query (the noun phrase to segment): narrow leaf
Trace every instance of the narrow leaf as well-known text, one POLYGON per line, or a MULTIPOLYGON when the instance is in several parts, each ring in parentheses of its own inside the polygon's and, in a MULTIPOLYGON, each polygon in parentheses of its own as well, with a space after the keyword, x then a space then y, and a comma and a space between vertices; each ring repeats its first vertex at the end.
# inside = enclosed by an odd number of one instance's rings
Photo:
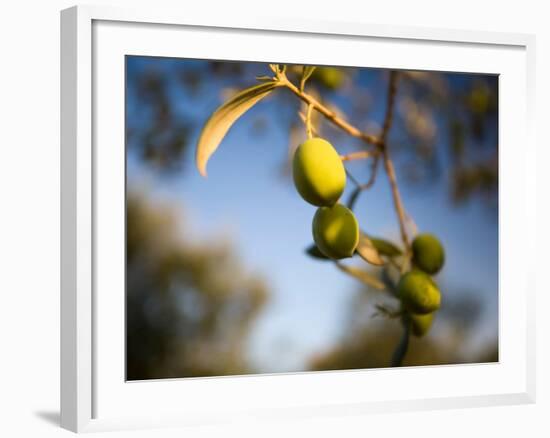
POLYGON ((278 85, 274 82, 267 82, 249 88, 242 91, 218 108, 211 116, 203 127, 198 143, 196 153, 196 164, 198 169, 202 176, 206 176, 206 165, 210 157, 214 153, 227 132, 236 120, 255 104, 270 93, 278 85))
POLYGON ((359 242, 356 251, 364 260, 373 265, 380 266, 385 264, 384 260, 380 256, 378 251, 366 234, 360 232, 359 242))
POLYGON ((314 258, 322 260, 330 260, 330 258, 326 257, 318 248, 315 244, 310 245, 305 251, 307 254, 314 258))
POLYGON ((347 273, 352 276, 356 278, 365 284, 380 290, 384 290, 385 286, 383 282, 382 282, 370 273, 360 268, 352 266, 345 265, 340 263, 336 263, 336 266, 342 271, 347 273))
POLYGON ((390 241, 384 239, 376 238, 369 236, 370 240, 374 247, 378 250, 379 254, 384 255, 389 257, 393 257, 398 256, 402 254, 402 250, 390 241))

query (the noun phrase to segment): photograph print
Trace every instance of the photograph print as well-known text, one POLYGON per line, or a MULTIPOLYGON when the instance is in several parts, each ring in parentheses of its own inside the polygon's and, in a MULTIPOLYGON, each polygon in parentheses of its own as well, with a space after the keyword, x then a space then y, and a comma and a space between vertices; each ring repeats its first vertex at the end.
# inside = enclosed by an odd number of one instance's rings
POLYGON ((138 380, 450 365, 498 362, 498 235, 498 89, 498 76, 458 72, 413 71, 344 66, 323 66, 132 56, 126 56, 125 99, 126 163, 126 380, 138 380))

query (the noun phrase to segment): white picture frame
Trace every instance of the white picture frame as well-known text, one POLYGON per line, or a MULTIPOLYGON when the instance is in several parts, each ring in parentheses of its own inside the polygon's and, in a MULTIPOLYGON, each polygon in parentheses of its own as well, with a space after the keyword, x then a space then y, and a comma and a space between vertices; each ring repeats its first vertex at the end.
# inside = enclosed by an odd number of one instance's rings
POLYGON ((535 147, 532 124, 534 119, 534 36, 526 35, 380 25, 361 23, 322 22, 273 17, 197 15, 190 11, 137 10, 79 5, 61 12, 61 426, 76 432, 286 418, 464 407, 535 402, 534 284, 532 269, 520 256, 534 249, 536 219, 525 212, 535 210, 535 147), (123 92, 120 69, 126 54, 253 60, 405 68, 474 71, 500 74, 500 220, 499 363, 494 364, 248 376, 127 383, 121 380, 124 348, 123 329, 124 282, 120 275, 124 206, 121 189, 123 181, 123 92), (371 49, 370 60, 358 59, 351 65, 349 52, 338 48, 352 47, 371 49), (194 38, 184 54, 173 39, 194 38), (205 394, 190 405, 181 394, 184 385, 186 394, 205 394), (303 43, 309 48, 307 61, 297 48, 303 43), (512 151, 519 143, 526 152, 517 157, 512 151), (220 37, 234 40, 220 48, 220 37), (522 237, 513 232, 522 223, 522 237), (354 391, 364 385, 370 391, 354 391), (110 289, 109 298, 101 292, 110 289))

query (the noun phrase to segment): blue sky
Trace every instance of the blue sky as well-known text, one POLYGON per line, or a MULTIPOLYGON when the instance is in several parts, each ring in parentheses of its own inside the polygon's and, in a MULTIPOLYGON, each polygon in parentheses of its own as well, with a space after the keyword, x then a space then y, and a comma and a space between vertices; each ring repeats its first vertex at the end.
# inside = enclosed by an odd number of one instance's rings
MULTIPOLYGON (((311 243, 311 221, 316 208, 300 199, 288 177, 281 177, 279 166, 287 154, 288 134, 278 122, 270 124, 264 135, 252 135, 250 126, 258 114, 275 119, 277 110, 274 100, 268 98, 240 119, 229 132, 208 165, 208 178, 202 178, 194 167, 194 148, 199 131, 195 129, 183 159, 184 170, 169 176, 160 176, 146 167, 130 153, 128 157, 128 187, 147 187, 149 195, 168 200, 184 210, 187 238, 194 240, 210 239, 214 236, 230 239, 249 271, 260 274, 267 279, 271 290, 271 299, 255 323, 249 346, 249 356, 260 370, 267 372, 296 371, 303 369, 308 358, 331 347, 340 338, 351 300, 358 289, 358 284, 331 265, 308 258, 302 250, 311 243)), ((450 287, 442 294, 476 293, 485 306, 480 328, 483 336, 495 336, 497 332, 498 250, 498 227, 496 219, 481 202, 472 202, 456 208, 449 200, 447 167, 443 167, 443 175, 434 184, 409 187, 400 179, 405 207, 421 231, 433 232, 445 243, 447 262, 437 281, 450 287)), ((360 198, 355 209, 361 227, 371 234, 398 239, 398 227, 386 175, 380 171, 375 186, 360 198)), ((193 120, 201 125, 221 102, 220 91, 232 83, 215 83, 201 91, 200 98, 190 96, 173 82, 169 91, 180 118, 193 120)), ((169 76, 176 70, 201 67, 201 62, 169 59, 129 57, 128 62, 128 117, 147 124, 147 114, 140 110, 135 94, 133 76, 152 68, 169 76)), ((366 70, 360 74, 359 84, 367 89, 374 88, 374 100, 383 99, 385 88, 380 87, 380 71, 366 70)), ((464 87, 464 77, 457 75, 450 80, 453 87, 464 87)), ((372 117, 381 121, 383 107, 372 112, 372 117)), ((344 150, 350 146, 333 143, 337 149, 344 150)), ((352 186, 348 183, 346 196, 352 186)))

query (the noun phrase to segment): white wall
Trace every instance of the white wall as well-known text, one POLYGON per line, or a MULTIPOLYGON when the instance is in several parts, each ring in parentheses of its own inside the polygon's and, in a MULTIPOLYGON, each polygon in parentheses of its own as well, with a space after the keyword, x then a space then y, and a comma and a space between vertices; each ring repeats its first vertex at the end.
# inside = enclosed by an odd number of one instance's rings
MULTIPOLYGON (((57 428, 59 368, 59 65, 59 10, 72 5, 70 1, 54 0, 48 1, 28 0, 3 4, 0 45, 0 268, 0 428, 2 436, 50 437, 69 433, 57 428)), ((274 15, 366 22, 537 33, 537 102, 539 141, 538 171, 539 185, 539 243, 537 255, 527 254, 537 264, 540 275, 538 282, 538 404, 529 406, 489 408, 305 421, 275 425, 268 430, 262 430, 253 425, 238 429, 226 429, 223 435, 254 436, 398 436, 449 437, 510 435, 535 437, 549 436, 550 427, 546 418, 550 412, 549 355, 550 324, 544 309, 550 308, 549 291, 543 286, 543 275, 547 269, 549 240, 547 200, 550 174, 547 170, 550 145, 547 140, 548 108, 542 104, 549 99, 550 59, 550 28, 543 1, 504 2, 500 1, 456 0, 451 2, 420 0, 367 1, 363 0, 341 0, 334 2, 283 0, 234 0, 219 3, 225 7, 266 14, 271 9, 274 15)), ((202 428, 184 431, 138 432, 140 436, 220 436, 218 429, 202 428)), ((223 13, 214 1, 194 2, 156 0, 154 4, 160 6, 203 8, 223 13)), ((95 3, 137 5, 149 2, 127 0, 95 3)), ((130 433, 115 433, 107 436, 130 436, 130 433)))

